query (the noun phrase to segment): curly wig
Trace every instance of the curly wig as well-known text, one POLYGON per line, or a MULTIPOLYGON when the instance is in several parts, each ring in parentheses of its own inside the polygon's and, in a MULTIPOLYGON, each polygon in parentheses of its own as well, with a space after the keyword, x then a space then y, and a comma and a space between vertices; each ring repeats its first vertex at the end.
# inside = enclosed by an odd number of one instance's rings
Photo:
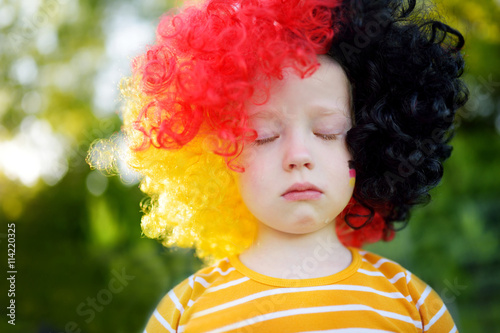
POLYGON ((453 122, 456 110, 466 103, 468 96, 468 89, 460 78, 465 65, 460 51, 464 45, 464 38, 460 33, 442 22, 427 17, 422 10, 416 11, 416 1, 374 0, 344 1, 336 11, 334 24, 338 29, 328 54, 341 64, 352 85, 353 112, 356 125, 348 132, 346 140, 353 157, 353 167, 357 173, 354 198, 371 212, 364 223, 370 223, 374 211, 380 213, 386 224, 386 237, 390 236, 394 221, 408 221, 410 208, 418 204, 427 203, 430 199, 429 191, 439 183, 443 174, 443 162, 450 156, 452 148, 448 143, 453 134, 453 122))
POLYGON ((342 66, 352 85, 354 126, 347 134, 347 143, 353 157, 352 166, 357 172, 353 199, 336 220, 337 233, 344 244, 354 246, 393 237, 393 221, 405 221, 412 206, 426 200, 429 190, 441 180, 442 161, 449 156, 451 149, 448 145, 454 112, 467 100, 466 89, 459 77, 463 67, 460 51, 463 45, 463 37, 445 24, 414 15, 415 1, 374 0, 208 0, 204 4, 186 6, 177 14, 166 14, 158 25, 156 43, 132 62, 132 76, 122 80, 121 89, 125 102, 123 113, 129 151, 128 164, 143 175, 141 189, 151 198, 143 203, 142 229, 146 236, 159 239, 167 246, 194 247, 201 258, 215 259, 239 253, 250 246, 256 234, 257 222, 241 200, 233 175, 244 170, 237 159, 245 145, 256 139, 256 132, 247 125, 246 102, 265 103, 268 98, 271 80, 283 79, 283 69, 291 69, 302 78, 310 76, 319 66, 317 55, 328 54, 342 66))

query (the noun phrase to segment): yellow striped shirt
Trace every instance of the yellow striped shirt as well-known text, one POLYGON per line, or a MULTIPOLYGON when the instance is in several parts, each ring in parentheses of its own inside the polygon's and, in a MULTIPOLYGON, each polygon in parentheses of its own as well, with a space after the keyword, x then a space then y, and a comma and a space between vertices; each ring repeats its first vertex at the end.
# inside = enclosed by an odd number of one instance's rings
POLYGON ((202 269, 172 289, 161 301, 148 322, 145 333, 182 332, 192 333, 203 332, 309 332, 365 333, 392 332, 457 332, 456 326, 440 297, 427 285, 398 264, 369 252, 351 248, 353 260, 345 270, 330 276, 308 279, 283 279, 266 276, 251 270, 242 264, 236 256, 222 260, 215 265, 202 269))

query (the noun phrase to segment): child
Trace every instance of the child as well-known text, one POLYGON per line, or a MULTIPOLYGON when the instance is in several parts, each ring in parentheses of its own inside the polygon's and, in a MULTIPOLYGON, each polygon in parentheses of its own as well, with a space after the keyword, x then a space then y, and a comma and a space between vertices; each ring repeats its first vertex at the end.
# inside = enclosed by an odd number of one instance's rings
POLYGON ((131 152, 129 164, 144 175, 140 188, 151 197, 142 220, 143 231, 149 237, 161 239, 166 246, 193 247, 209 265, 171 290, 158 305, 144 331, 149 332, 456 332, 456 326, 441 299, 431 288, 398 264, 360 249, 363 243, 393 238, 395 221, 406 221, 411 207, 429 200, 428 191, 442 179, 442 163, 451 153, 449 142, 455 111, 467 101, 467 90, 459 78, 464 65, 460 52, 464 42, 462 35, 448 26, 416 12, 416 1, 372 0, 209 0, 163 17, 157 29, 157 42, 133 62, 133 75, 121 84, 127 102, 123 120, 131 152))

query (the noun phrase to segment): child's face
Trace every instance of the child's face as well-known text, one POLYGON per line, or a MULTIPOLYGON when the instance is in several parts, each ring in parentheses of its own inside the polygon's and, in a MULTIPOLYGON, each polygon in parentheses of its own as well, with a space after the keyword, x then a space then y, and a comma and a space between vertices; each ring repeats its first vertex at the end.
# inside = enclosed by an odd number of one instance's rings
POLYGON ((268 102, 264 105, 253 105, 249 106, 250 125, 257 131, 258 137, 254 143, 246 146, 241 157, 245 172, 236 174, 237 182, 243 200, 250 211, 259 221, 269 227, 286 233, 301 234, 313 232, 320 229, 333 220, 344 208, 353 194, 353 187, 350 181, 348 162, 351 158, 345 142, 346 133, 352 126, 350 115, 350 92, 349 83, 341 67, 331 59, 321 55, 320 60, 321 66, 310 78, 302 79, 287 71, 284 80, 275 82, 268 102), (315 186, 317 190, 286 193, 292 185, 308 183, 315 186))

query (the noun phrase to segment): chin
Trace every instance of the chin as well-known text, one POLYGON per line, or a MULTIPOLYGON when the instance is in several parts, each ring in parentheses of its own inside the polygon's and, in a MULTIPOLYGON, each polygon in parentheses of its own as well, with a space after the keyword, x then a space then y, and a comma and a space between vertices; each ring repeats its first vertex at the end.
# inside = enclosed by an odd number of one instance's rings
POLYGON ((286 233, 298 235, 304 235, 308 234, 313 233, 324 228, 324 227, 329 225, 330 223, 326 224, 321 222, 316 222, 305 221, 303 222, 299 222, 295 225, 291 226, 288 226, 284 228, 276 229, 284 233, 286 233))

